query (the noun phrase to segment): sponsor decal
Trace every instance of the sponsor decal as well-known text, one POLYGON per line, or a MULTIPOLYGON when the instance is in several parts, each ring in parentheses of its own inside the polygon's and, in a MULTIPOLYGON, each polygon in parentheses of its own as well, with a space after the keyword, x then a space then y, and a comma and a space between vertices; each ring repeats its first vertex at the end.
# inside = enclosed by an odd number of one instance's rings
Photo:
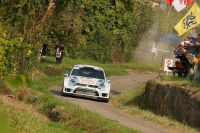
POLYGON ((82 82, 80 83, 89 84, 94 84, 94 82, 90 79, 84 79, 80 81, 82 82))

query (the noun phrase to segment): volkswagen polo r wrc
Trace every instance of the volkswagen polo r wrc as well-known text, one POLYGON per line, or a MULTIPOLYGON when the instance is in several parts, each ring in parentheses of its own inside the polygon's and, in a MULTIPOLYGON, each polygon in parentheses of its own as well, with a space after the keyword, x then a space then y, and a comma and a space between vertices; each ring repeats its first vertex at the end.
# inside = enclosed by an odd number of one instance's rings
POLYGON ((74 65, 70 73, 71 74, 65 73, 64 81, 62 87, 61 95, 64 96, 68 96, 68 95, 84 97, 95 99, 102 101, 109 102, 110 94, 110 89, 111 87, 109 78, 106 78, 105 72, 104 72, 103 68, 97 66, 80 64, 75 64, 77 65, 74 65))

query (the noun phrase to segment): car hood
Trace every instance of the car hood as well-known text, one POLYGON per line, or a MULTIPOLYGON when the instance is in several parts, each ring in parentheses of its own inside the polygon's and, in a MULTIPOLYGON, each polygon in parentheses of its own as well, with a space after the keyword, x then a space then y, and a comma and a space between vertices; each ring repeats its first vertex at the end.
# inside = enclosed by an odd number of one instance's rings
POLYGON ((100 83, 104 83, 106 81, 102 79, 91 78, 89 77, 75 76, 71 76, 70 79, 75 79, 76 81, 76 83, 85 84, 93 85, 97 85, 97 87, 100 83))

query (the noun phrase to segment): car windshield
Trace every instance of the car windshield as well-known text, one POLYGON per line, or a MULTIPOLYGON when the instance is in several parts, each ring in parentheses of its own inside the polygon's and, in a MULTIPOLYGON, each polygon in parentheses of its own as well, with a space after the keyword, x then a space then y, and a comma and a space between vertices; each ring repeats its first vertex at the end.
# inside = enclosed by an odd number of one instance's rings
POLYGON ((104 79, 104 72, 101 70, 97 70, 93 68, 84 67, 82 68, 77 68, 79 69, 75 68, 73 69, 71 75, 77 76, 92 77, 90 78, 104 79))

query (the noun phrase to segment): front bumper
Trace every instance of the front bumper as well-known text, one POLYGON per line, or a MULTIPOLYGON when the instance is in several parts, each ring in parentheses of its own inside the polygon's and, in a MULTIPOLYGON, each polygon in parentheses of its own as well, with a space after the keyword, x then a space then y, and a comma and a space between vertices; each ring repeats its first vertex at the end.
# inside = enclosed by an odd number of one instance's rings
POLYGON ((110 91, 110 89, 103 89, 108 91, 104 91, 98 88, 87 87, 77 86, 63 86, 62 91, 63 96, 64 94, 69 95, 75 95, 83 97, 87 97, 95 99, 109 99, 110 91))

